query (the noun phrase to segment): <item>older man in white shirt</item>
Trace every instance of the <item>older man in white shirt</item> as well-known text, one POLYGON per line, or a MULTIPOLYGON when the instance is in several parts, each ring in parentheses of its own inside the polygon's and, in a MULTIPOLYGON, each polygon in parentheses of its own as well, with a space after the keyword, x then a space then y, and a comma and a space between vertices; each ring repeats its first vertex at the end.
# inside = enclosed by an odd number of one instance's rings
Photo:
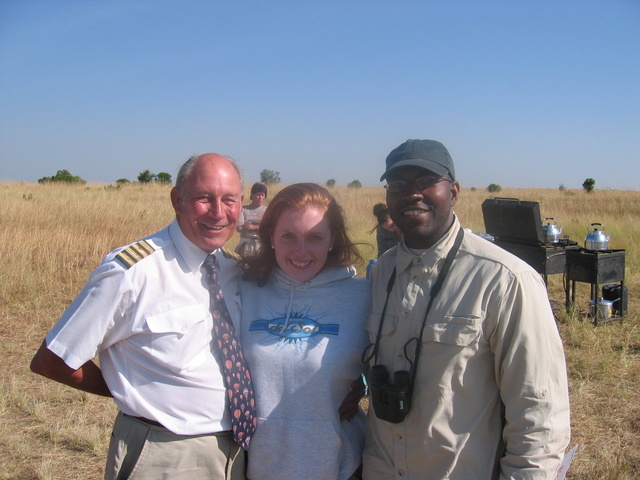
POLYGON ((77 297, 46 337, 31 364, 32 371, 84 391, 113 397, 120 410, 115 424, 107 460, 105 479, 125 479, 135 472, 137 479, 182 478, 185 474, 192 480, 215 478, 244 479, 244 453, 232 438, 227 396, 219 357, 216 353, 209 292, 202 265, 208 254, 215 254, 220 268, 220 281, 227 308, 232 318, 239 318, 238 272, 233 255, 221 248, 234 232, 243 199, 242 184, 237 166, 227 158, 214 153, 190 158, 181 168, 170 197, 177 217, 167 228, 133 244, 117 249, 106 256, 77 297), (97 354, 100 360, 100 367, 92 360, 97 354))

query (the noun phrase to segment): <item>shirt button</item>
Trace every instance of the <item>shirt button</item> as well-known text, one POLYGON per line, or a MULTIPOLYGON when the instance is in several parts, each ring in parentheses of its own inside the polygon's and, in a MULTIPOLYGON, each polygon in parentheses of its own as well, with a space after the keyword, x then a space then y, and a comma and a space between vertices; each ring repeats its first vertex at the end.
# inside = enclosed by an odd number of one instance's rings
POLYGON ((415 264, 421 263, 421 258, 419 257, 414 257, 412 263, 415 264))
POLYGON ((401 477, 404 476, 405 473, 404 470, 401 469, 397 471, 399 477, 400 475, 401 477))
POLYGON ((400 360, 404 360, 404 358, 405 358, 403 354, 398 354, 398 357, 396 357, 400 360))
POLYGON ((403 439, 403 435, 401 434, 397 434, 397 438, 398 440, 402 440, 403 439))
POLYGON ((404 311, 402 314, 402 318, 407 318, 409 316, 409 312, 408 311, 404 311))

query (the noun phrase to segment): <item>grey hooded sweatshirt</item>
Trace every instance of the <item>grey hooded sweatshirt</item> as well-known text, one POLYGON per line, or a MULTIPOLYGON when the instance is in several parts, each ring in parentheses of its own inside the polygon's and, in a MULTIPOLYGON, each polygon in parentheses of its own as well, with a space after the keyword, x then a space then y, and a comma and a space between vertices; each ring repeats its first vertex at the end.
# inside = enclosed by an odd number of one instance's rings
POLYGON ((246 281, 240 282, 243 312, 240 328, 243 350, 252 375, 257 404, 258 426, 250 446, 248 460, 248 478, 252 480, 337 480, 348 479, 360 464, 364 441, 364 416, 361 412, 350 421, 340 422, 338 408, 350 389, 350 383, 362 373, 361 353, 369 341, 363 326, 369 309, 370 285, 368 280, 356 277, 354 267, 326 268, 308 282, 299 282, 289 279, 279 268, 275 268, 268 283, 263 288, 246 281))

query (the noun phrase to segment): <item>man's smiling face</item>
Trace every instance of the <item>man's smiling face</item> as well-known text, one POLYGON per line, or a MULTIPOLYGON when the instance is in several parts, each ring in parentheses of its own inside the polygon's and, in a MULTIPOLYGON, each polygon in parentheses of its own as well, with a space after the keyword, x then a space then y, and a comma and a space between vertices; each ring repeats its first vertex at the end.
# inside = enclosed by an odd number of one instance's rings
POLYGON ((243 199, 241 182, 237 171, 227 159, 219 155, 213 154, 208 154, 202 156, 184 181, 181 189, 174 188, 171 193, 171 198, 178 223, 184 235, 194 244, 208 253, 223 246, 234 233, 243 199))
POLYGON ((431 186, 422 190, 418 189, 412 182, 418 178, 431 175, 436 177, 440 176, 428 170, 413 166, 406 166, 392 170, 387 176, 388 183, 399 181, 408 182, 407 187, 403 192, 394 193, 388 190, 386 199, 390 215, 395 224, 403 234, 405 242, 410 248, 421 249, 429 248, 441 238, 451 225, 453 221, 453 209, 459 195, 460 188, 458 183, 450 180, 448 176, 442 177, 443 181, 439 181, 431 186))

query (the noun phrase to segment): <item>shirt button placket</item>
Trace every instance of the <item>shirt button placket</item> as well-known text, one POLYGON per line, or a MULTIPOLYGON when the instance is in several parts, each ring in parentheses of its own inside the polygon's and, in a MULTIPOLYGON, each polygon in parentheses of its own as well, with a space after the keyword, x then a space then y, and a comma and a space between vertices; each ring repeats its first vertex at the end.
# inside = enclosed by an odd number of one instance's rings
POLYGON ((406 478, 406 466, 404 463, 407 456, 407 449, 406 436, 404 432, 404 424, 401 423, 394 427, 394 462, 396 467, 395 478, 398 479, 402 479, 406 478))

